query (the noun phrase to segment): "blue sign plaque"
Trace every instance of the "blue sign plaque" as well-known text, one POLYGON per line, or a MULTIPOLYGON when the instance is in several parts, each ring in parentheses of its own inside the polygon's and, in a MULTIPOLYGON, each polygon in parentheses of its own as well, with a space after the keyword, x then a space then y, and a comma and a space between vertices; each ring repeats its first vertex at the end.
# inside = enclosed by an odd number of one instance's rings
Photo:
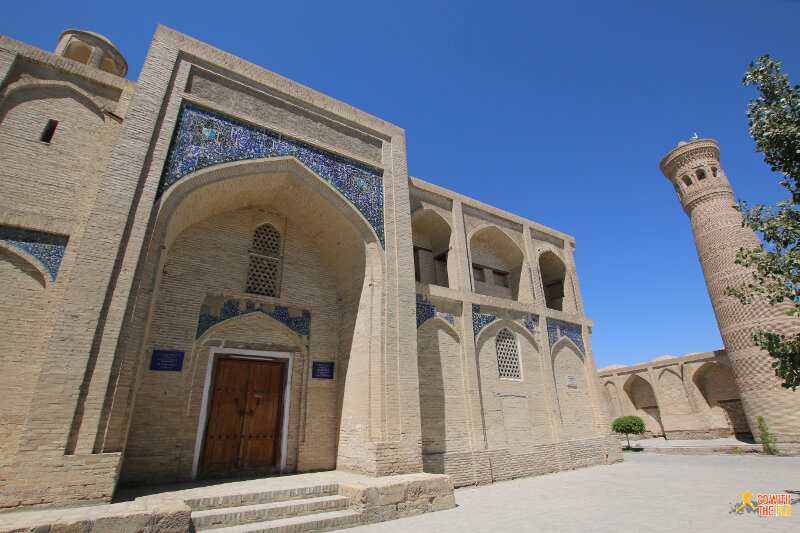
POLYGON ((150 370, 159 371, 172 371, 179 372, 181 371, 184 357, 184 351, 153 350, 150 367, 150 370))
POLYGON ((333 379, 334 375, 334 362, 314 361, 312 364, 312 378, 321 379, 333 379))

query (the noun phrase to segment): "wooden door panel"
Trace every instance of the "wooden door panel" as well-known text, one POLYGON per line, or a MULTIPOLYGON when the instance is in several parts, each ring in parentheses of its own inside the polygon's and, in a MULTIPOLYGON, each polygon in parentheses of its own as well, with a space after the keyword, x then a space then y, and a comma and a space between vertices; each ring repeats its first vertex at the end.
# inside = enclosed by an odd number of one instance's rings
POLYGON ((250 371, 250 362, 228 359, 218 359, 203 456, 203 467, 209 469, 236 467, 241 449, 241 436, 247 397, 248 380, 250 371))
POLYGON ((253 362, 251 367, 248 388, 248 403, 246 408, 247 414, 244 418, 242 433, 242 443, 241 466, 248 467, 268 466, 275 465, 276 453, 280 435, 281 410, 283 391, 283 363, 253 362))

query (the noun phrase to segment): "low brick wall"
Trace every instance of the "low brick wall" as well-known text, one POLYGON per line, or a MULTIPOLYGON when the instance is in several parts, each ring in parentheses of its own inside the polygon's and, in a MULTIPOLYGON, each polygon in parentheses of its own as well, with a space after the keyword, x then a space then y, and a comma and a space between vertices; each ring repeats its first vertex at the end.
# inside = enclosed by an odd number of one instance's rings
POLYGON ((422 473, 376 478, 367 483, 340 483, 339 493, 350 498, 350 509, 361 512, 361 523, 366 524, 390 520, 436 511, 454 508, 456 504, 452 479, 448 475, 422 473))
POLYGON ((7 471, 0 486, 0 509, 31 507, 44 507, 55 505, 62 507, 106 503, 111 501, 119 471, 121 453, 103 453, 101 454, 86 454, 33 457, 28 461, 21 461, 19 465, 7 471))
POLYGON ((595 465, 616 463, 622 460, 618 437, 612 436, 562 442, 536 446, 534 452, 515 454, 507 449, 476 452, 458 452, 441 454, 439 461, 430 460, 430 463, 441 462, 445 473, 453 478, 454 487, 478 484, 485 484, 493 482, 549 473, 595 465))
POLYGON ((24 532, 47 533, 182 533, 191 531, 191 510, 184 502, 176 500, 161 501, 153 498, 142 498, 135 501, 101 506, 8 513, 0 514, 0 533, 20 533, 24 532))

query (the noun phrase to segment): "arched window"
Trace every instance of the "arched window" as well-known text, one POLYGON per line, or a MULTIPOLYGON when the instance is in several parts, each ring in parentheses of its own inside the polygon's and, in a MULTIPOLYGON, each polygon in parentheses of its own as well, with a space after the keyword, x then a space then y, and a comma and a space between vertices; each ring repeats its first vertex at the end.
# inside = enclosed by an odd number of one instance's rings
POLYGON ((469 251, 472 262, 471 266, 473 274, 474 292, 485 295, 507 299, 519 300, 520 284, 524 258, 522 251, 516 242, 497 226, 487 226, 476 231, 469 240, 469 251))
POLYGON ((75 40, 70 43, 63 54, 63 56, 74 60, 84 64, 87 64, 92 53, 92 48, 83 42, 75 40))
POLYGON ((545 304, 547 308, 562 311, 564 310, 564 306, 566 275, 566 268, 563 262, 551 251, 545 251, 539 258, 540 273, 545 297, 545 304))
POLYGON ((682 177, 682 180, 686 186, 688 186, 692 185, 692 181, 687 174, 682 177))
POLYGON ((496 348, 499 377, 503 378, 520 379, 521 377, 517 342, 515 338, 507 329, 503 328, 498 333, 496 337, 496 348))
POLYGON ((718 169, 715 167, 711 167, 711 170, 713 177, 717 178, 718 176, 718 169))
POLYGON ((256 228, 253 236, 252 245, 249 251, 250 255, 246 292, 263 296, 278 297, 280 289, 280 281, 282 257, 280 252, 281 248, 281 235, 271 224, 264 224, 256 228))
POLYGON ((706 174, 704 170, 702 169, 698 169, 695 173, 698 180, 701 180, 706 179, 706 174))

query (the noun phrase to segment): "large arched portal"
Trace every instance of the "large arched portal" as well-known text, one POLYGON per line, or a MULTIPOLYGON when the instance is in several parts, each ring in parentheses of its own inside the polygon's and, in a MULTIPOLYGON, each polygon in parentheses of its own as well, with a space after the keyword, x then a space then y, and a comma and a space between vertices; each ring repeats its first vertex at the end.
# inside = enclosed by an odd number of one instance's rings
POLYGON ((369 330, 378 328, 380 297, 371 289, 382 280, 381 244, 371 227, 343 197, 292 158, 220 166, 182 180, 163 197, 147 260, 154 273, 153 294, 140 347, 144 364, 140 365, 121 481, 128 483, 153 483, 222 476, 333 469, 350 455, 351 443, 339 434, 354 435, 349 426, 370 416, 359 385, 368 381, 370 353, 380 350, 369 330))
POLYGON ((664 436, 664 431, 660 411, 653 389, 650 383, 640 376, 634 374, 629 377, 623 388, 627 395, 635 411, 635 414, 643 419, 645 423, 646 431, 655 436, 664 436))
POLYGON ((712 362, 706 362, 694 373, 693 382, 701 394, 708 408, 709 426, 712 433, 717 436, 723 436, 733 434, 743 437, 751 437, 732 371, 728 368, 720 364, 712 362))

